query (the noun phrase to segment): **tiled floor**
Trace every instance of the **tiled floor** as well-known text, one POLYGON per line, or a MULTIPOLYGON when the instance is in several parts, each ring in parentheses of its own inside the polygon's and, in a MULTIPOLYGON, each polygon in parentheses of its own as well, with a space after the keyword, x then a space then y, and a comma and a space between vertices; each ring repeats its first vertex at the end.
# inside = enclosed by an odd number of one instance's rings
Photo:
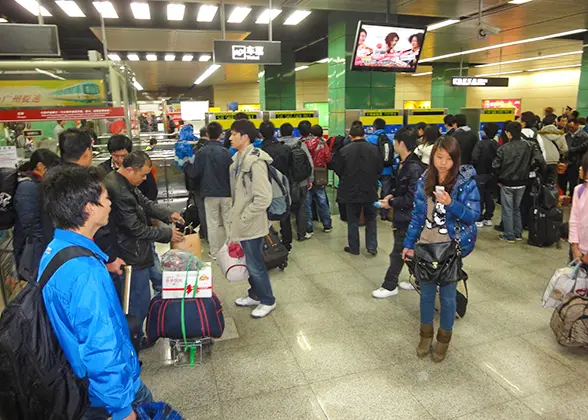
MULTIPOLYGON (((512 245, 499 242, 495 230, 482 228, 475 252, 464 261, 469 275, 470 304, 467 315, 456 323, 452 344, 447 359, 441 364, 415 358, 415 347, 418 340, 418 294, 401 290, 399 296, 386 300, 374 300, 369 293, 382 282, 393 241, 390 223, 379 222, 379 256, 371 257, 364 250, 360 256, 345 255, 346 225, 335 216, 333 233, 323 234, 318 225, 312 240, 296 244, 285 272, 274 270, 270 272, 278 307, 269 317, 259 320, 250 318, 250 309, 235 307, 234 299, 246 293, 246 283, 229 284, 214 267, 215 289, 223 303, 225 316, 234 319, 239 338, 216 343, 202 365, 195 367, 171 367, 159 360, 163 343, 142 354, 144 365, 143 379, 151 388, 156 399, 167 400, 190 420, 201 419, 460 419, 477 420, 586 419, 588 411, 588 352, 562 348, 554 340, 549 324, 552 311, 539 306, 540 296, 552 272, 566 263, 568 247, 543 249, 521 244, 512 245)), ((406 279, 408 274, 404 271, 400 279, 406 279)))

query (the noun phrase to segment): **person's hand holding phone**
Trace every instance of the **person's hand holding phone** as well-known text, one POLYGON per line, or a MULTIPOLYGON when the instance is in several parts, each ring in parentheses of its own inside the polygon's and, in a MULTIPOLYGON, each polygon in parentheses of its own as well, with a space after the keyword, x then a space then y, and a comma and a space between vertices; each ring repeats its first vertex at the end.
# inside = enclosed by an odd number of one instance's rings
POLYGON ((435 189, 434 193, 436 198, 436 201, 445 206, 449 206, 451 204, 452 200, 450 195, 445 191, 445 187, 443 186, 436 186, 435 189))
POLYGON ((386 199, 381 199, 383 200, 379 200, 381 210, 382 209, 390 209, 389 201, 386 199))

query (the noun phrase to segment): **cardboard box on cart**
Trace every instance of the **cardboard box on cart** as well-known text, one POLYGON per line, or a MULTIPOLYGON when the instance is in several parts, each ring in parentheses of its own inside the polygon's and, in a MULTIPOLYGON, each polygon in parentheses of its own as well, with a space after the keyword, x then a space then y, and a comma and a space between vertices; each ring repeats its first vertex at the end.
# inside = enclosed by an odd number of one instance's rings
POLYGON ((212 267, 210 262, 205 262, 199 271, 163 271, 162 298, 167 299, 181 298, 185 296, 187 298, 211 298, 213 291, 212 267), (187 283, 186 281, 187 274, 187 283))

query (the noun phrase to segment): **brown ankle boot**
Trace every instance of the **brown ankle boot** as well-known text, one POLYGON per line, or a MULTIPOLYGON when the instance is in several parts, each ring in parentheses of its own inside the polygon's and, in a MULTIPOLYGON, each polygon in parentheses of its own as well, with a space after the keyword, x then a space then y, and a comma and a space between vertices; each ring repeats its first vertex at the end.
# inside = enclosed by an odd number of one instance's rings
POLYGON ((444 330, 440 328, 437 335, 437 342, 434 348, 433 355, 432 354, 433 361, 437 363, 441 362, 445 359, 449 344, 452 336, 452 332, 444 330))
POLYGON ((424 358, 429 354, 433 339, 434 335, 434 329, 432 324, 421 324, 420 331, 420 341, 417 347, 417 356, 420 358, 424 358))

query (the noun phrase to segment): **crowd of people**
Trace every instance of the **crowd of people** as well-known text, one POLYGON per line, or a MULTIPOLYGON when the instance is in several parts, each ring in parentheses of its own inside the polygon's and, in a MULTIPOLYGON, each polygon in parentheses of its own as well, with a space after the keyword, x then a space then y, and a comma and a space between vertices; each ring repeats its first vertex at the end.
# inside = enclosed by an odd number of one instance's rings
MULTIPOLYGON (((564 193, 574 193, 570 224, 571 256, 588 264, 588 223, 584 183, 588 178, 588 136, 577 118, 547 113, 538 127, 536 115, 525 111, 519 121, 507 122, 499 139, 499 125, 486 123, 481 141, 462 115, 445 117, 446 135, 435 125, 405 126, 388 136, 384 119, 375 119, 372 134, 367 135, 361 121, 352 122, 348 136, 334 146, 324 138, 322 127, 302 120, 295 129, 290 123, 277 128, 268 120, 257 129, 245 114, 238 115, 227 134, 217 122, 208 123, 201 143, 194 146, 194 159, 184 165, 187 183, 202 204, 211 259, 215 259, 221 246, 228 240, 240 242, 246 257, 250 288, 247 295, 236 300, 235 305, 253 307, 251 317, 264 318, 277 307, 262 251, 263 239, 271 228, 267 213, 273 199, 272 174, 274 169, 289 179, 291 206, 280 222, 281 241, 290 252, 294 249, 292 215, 298 243, 313 239, 313 206, 326 234, 334 230, 326 187, 329 183, 328 168, 339 176, 336 201, 345 211, 347 222, 347 254, 361 254, 359 226, 365 224, 365 248, 372 257, 378 254, 378 211, 384 219, 391 208, 394 243, 381 287, 371 293, 374 298, 389 298, 404 290, 419 289, 421 324, 417 356, 423 358, 431 354, 435 363, 444 360, 451 340, 457 307, 457 283, 466 278, 462 261, 475 247, 478 229, 492 225, 495 208, 494 197, 500 184, 502 240, 512 243, 522 239, 525 192, 534 178, 558 184, 564 193), (440 322, 435 347, 433 322, 437 292, 440 304, 440 322), (405 263, 416 277, 416 283, 398 281, 405 263)), ((59 156, 48 150, 38 149, 22 167, 14 201, 16 213, 14 254, 21 277, 36 280, 61 250, 71 246, 85 247, 93 256, 66 261, 43 288, 43 298, 53 329, 77 377, 89 379, 90 406, 84 418, 134 419, 134 407, 153 398, 141 380, 138 358, 129 336, 127 322, 120 306, 123 266, 133 266, 129 312, 141 326, 147 314, 152 290, 161 291, 161 271, 154 243, 181 243, 184 235, 172 225, 185 222, 181 215, 156 202, 151 160, 147 152, 134 150, 131 140, 123 135, 111 136, 107 146, 112 158, 97 167, 92 166, 92 139, 85 130, 69 129, 59 132, 59 156)))

